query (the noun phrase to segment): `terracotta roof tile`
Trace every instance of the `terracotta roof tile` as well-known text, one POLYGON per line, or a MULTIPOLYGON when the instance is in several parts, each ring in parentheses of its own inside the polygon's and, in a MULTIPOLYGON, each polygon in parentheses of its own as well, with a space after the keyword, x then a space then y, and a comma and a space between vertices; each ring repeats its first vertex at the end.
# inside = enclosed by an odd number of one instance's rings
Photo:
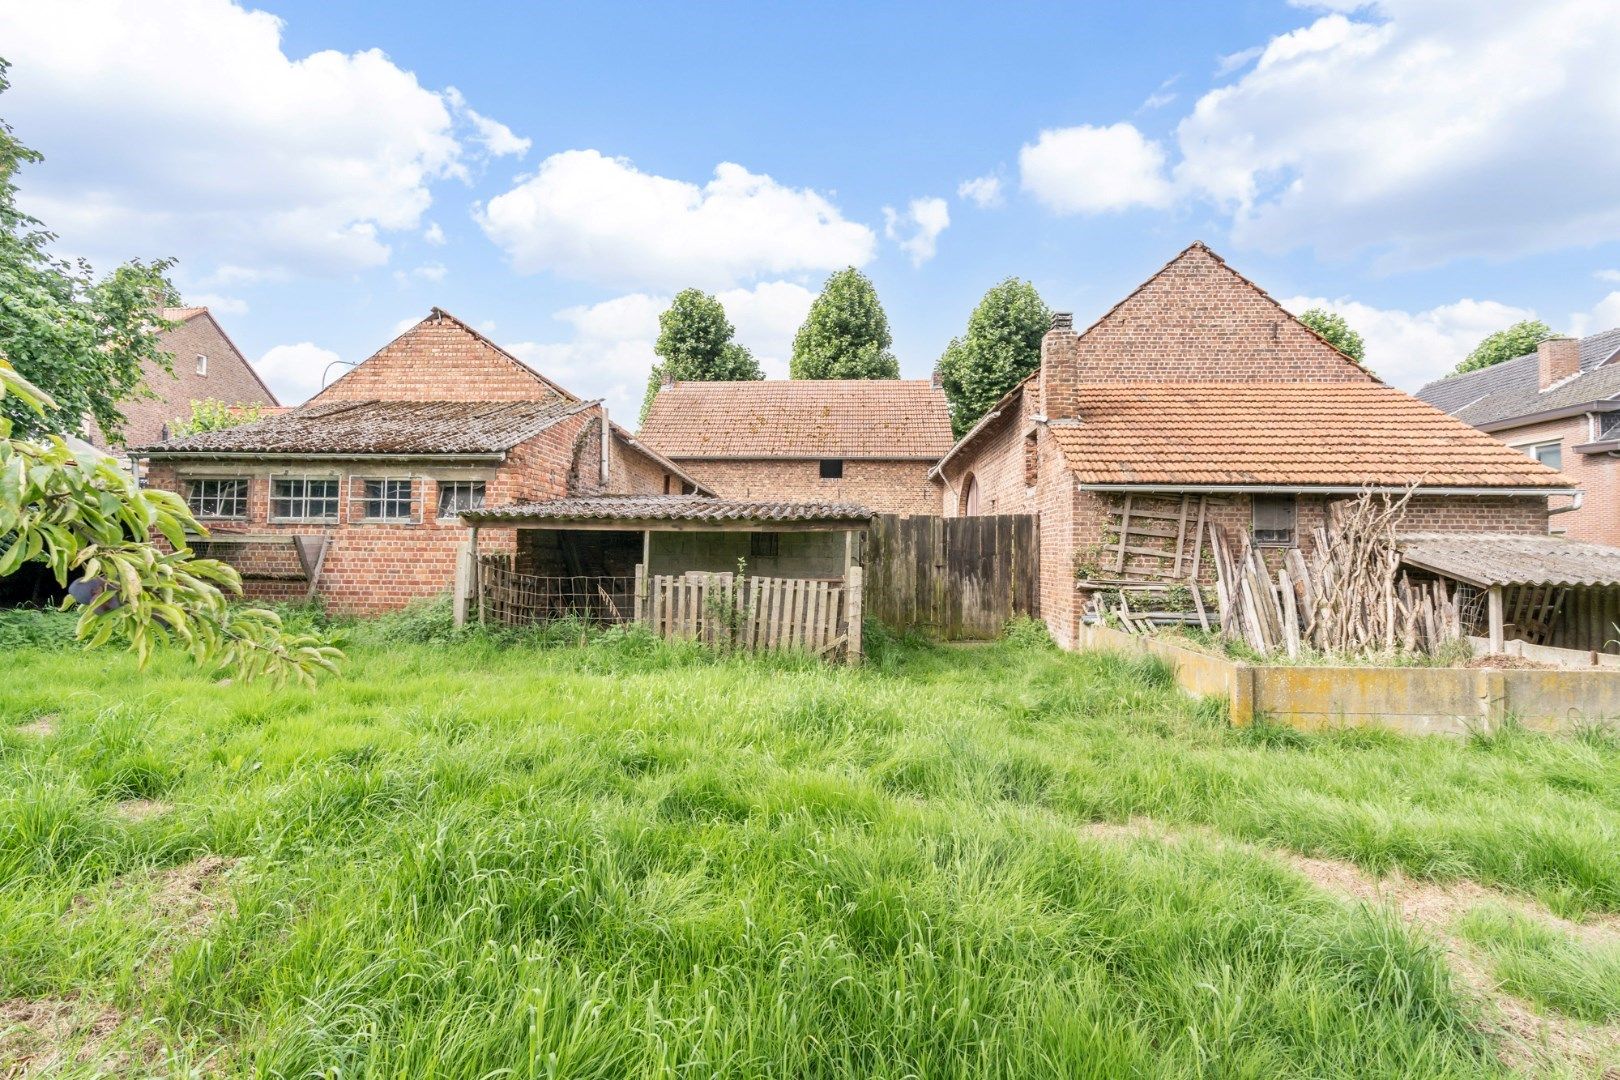
POLYGON ((351 454, 396 453, 430 454, 491 453, 504 450, 532 437, 559 420, 594 404, 568 401, 457 402, 453 401, 339 401, 304 406, 234 428, 202 433, 136 449, 159 457, 166 453, 351 454))
POLYGON ((859 505, 836 503, 798 503, 719 499, 688 496, 595 496, 556 499, 540 502, 482 508, 462 514, 465 520, 483 522, 547 521, 680 521, 718 523, 780 523, 842 521, 864 521, 872 516, 872 511, 859 505))
POLYGON ((1080 420, 1053 422, 1049 429, 1076 477, 1084 484, 1156 484, 1329 486, 1406 485, 1567 489, 1575 486, 1562 475, 1401 391, 1370 382, 1165 382, 1086 384, 1079 386, 1080 420))
POLYGON ((936 459, 950 449, 953 442, 948 407, 942 390, 927 380, 772 380, 768 381, 679 382, 660 391, 638 435, 645 442, 673 458, 801 458, 936 459))

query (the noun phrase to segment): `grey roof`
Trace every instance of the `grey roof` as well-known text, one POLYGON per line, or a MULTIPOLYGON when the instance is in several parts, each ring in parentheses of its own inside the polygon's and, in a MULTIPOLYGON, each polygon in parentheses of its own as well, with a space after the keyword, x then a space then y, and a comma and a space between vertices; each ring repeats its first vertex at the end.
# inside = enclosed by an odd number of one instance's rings
POLYGON ((462 519, 471 522, 506 523, 531 522, 662 521, 728 524, 863 521, 872 517, 872 511, 859 505, 840 503, 796 503, 672 496, 598 496, 563 498, 538 502, 489 507, 463 512, 462 519))
POLYGON ((1483 587, 1498 585, 1549 585, 1604 586, 1620 584, 1620 548, 1546 535, 1519 535, 1496 533, 1425 533, 1400 536, 1396 542, 1404 563, 1483 587))
POLYGON ((536 435, 559 420, 591 406, 595 402, 551 401, 469 402, 445 401, 331 401, 284 412, 238 427, 196 434, 136 449, 153 456, 172 454, 360 454, 477 454, 502 452, 536 435))
POLYGON ((1535 352, 1481 370, 1438 380, 1418 389, 1416 396, 1474 426, 1486 425, 1546 411, 1603 401, 1620 394, 1620 365, 1606 366, 1606 362, 1620 352, 1620 327, 1582 338, 1580 344, 1582 374, 1543 391, 1539 388, 1539 363, 1535 352))

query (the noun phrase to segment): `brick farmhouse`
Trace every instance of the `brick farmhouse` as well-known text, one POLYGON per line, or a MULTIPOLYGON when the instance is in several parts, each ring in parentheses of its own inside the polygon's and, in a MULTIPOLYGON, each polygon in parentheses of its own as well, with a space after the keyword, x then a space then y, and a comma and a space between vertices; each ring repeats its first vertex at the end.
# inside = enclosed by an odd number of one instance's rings
MULTIPOLYGON (((524 503, 573 495, 710 493, 684 471, 611 422, 600 402, 581 400, 437 307, 430 315, 300 407, 239 427, 160 442, 140 448, 148 463, 147 483, 180 493, 211 534, 199 548, 238 567, 251 597, 296 600, 319 597, 336 613, 370 613, 449 589, 466 531, 458 512, 488 504, 524 503)), ((513 537, 495 532, 483 539, 486 548, 510 547, 513 537)))
POLYGON ((1061 644, 1073 644, 1089 580, 1153 575, 1167 556, 1126 548, 1119 527, 1129 499, 1150 535, 1174 536, 1192 501, 1229 533, 1248 532, 1262 546, 1309 548, 1330 503, 1369 488, 1395 490, 1418 487, 1402 526, 1413 531, 1547 533, 1550 495, 1571 493, 1570 479, 1432 407, 1386 385, 1315 334, 1202 244, 1194 244, 1081 333, 1061 314, 1043 341, 1040 369, 1006 395, 936 466, 947 515, 1034 513, 1040 516, 1041 614, 1061 644))
POLYGON ((768 381, 670 382, 659 390, 638 436, 725 498, 855 503, 881 513, 940 514, 941 487, 928 476, 931 468, 952 444, 950 417, 943 390, 930 380, 772 380, 768 381))
MULTIPOLYGON (((214 399, 233 405, 278 406, 277 400, 207 307, 175 307, 162 310, 164 321, 175 324, 161 333, 158 347, 170 357, 171 372, 155 364, 144 365, 141 385, 148 395, 131 397, 119 403, 125 418, 121 433, 121 442, 136 447, 165 439, 174 420, 190 417, 192 401, 214 399)), ((88 440, 100 449, 109 449, 110 439, 92 424, 88 440)))
POLYGON ((1581 339, 1557 338, 1542 342, 1536 352, 1477 371, 1441 379, 1420 389, 1416 396, 1569 477, 1581 487, 1581 503, 1555 519, 1554 531, 1581 540, 1620 546, 1620 381, 1620 329, 1613 329, 1581 339))

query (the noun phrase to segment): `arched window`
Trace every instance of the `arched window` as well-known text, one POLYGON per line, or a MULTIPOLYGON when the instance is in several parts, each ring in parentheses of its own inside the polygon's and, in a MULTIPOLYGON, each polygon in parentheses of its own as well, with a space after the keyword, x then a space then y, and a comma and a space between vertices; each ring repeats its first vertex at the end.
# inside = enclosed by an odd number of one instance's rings
POLYGON ((961 512, 962 516, 977 516, 979 512, 979 489, 975 475, 970 473, 964 480, 960 499, 961 512))

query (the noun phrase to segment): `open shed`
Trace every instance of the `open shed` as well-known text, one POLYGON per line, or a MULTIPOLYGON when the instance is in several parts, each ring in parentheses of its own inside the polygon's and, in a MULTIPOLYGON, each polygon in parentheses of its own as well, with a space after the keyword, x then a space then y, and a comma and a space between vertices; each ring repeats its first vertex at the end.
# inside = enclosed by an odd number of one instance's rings
POLYGON ((1472 631, 1487 636, 1492 652, 1501 652, 1508 638, 1570 650, 1620 652, 1620 548, 1555 536, 1493 533, 1424 533, 1404 535, 1397 540, 1401 561, 1411 571, 1443 579, 1456 587, 1459 604, 1472 631))
POLYGON ((569 617, 600 624, 639 621, 652 625, 661 635, 716 639, 723 633, 745 644, 762 634, 765 641, 826 651, 858 638, 862 542, 872 512, 853 504, 770 502, 683 496, 591 496, 481 508, 460 515, 471 528, 467 572, 457 593, 459 618, 475 615, 486 623, 527 624, 569 617), (480 535, 493 528, 517 532, 510 552, 480 553, 480 535), (722 607, 735 625, 720 627, 722 607))

